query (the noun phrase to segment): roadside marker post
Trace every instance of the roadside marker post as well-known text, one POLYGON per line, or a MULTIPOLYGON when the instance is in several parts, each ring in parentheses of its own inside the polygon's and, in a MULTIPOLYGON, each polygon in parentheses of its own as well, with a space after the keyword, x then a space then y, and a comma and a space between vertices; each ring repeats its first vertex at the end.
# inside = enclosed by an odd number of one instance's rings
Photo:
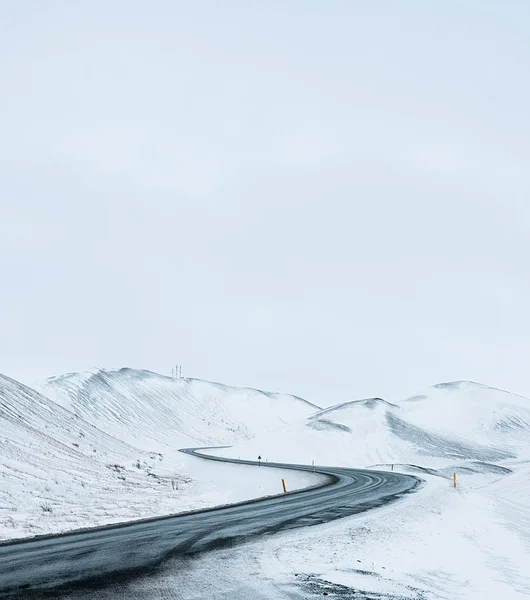
POLYGON ((258 466, 261 466, 261 457, 259 454, 258 459, 258 466))
POLYGON ((394 464, 392 464, 391 469, 393 472, 394 470, 394 464))
POLYGON ((282 479, 282 484, 284 493, 288 492, 287 491, 285 481, 286 480, 282 479))
POLYGON ((315 463, 313 459, 312 462, 313 471, 315 471, 315 463))
POLYGON ((453 487, 456 488, 457 486, 457 478, 456 473, 454 473, 453 478, 453 487))

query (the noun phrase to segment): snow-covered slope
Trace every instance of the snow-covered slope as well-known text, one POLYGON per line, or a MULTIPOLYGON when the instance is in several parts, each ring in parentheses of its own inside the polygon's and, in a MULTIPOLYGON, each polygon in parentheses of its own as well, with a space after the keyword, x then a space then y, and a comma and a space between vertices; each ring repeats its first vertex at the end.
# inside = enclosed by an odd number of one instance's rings
POLYGON ((48 379, 42 386, 42 391, 55 401, 104 431, 148 450, 161 445, 177 448, 199 444, 223 445, 249 439, 261 433, 273 430, 306 417, 319 408, 300 398, 284 394, 270 393, 248 388, 237 388, 194 379, 173 379, 149 371, 124 368, 119 370, 99 370, 91 372, 69 374, 48 379))
POLYGON ((440 435, 453 436, 501 449, 508 454, 523 454, 527 451, 530 441, 530 399, 521 396, 473 382, 460 381, 435 385, 425 392, 401 402, 399 406, 410 424, 436 430, 440 435))
MULTIPOLYGON (((21 527, 26 533, 53 530, 61 521, 64 530, 91 514, 87 522, 105 522, 110 512, 115 518, 125 513, 122 509, 127 504, 126 514, 137 514, 135 505, 144 506, 161 480, 160 476, 154 476, 155 467, 159 472, 160 455, 139 450, 98 430, 87 422, 52 402, 37 392, 9 378, 0 376, 0 538, 15 535, 21 527), (140 486, 145 492, 145 498, 138 502, 137 490, 140 486)), ((166 473, 183 483, 184 479, 170 468, 166 473)))
POLYGON ((46 464, 46 468, 54 462, 69 464, 68 471, 75 474, 75 464, 83 463, 88 468, 108 459, 121 460, 139 457, 138 450, 102 432, 74 414, 57 405, 36 391, 10 378, 0 375, 0 410, 2 445, 2 459, 18 460, 27 470, 32 465, 46 464))
POLYGON ((409 399, 393 404, 377 398, 348 402, 317 412, 301 422, 288 426, 277 432, 264 434, 224 452, 225 454, 252 457, 258 453, 270 460, 286 460, 310 464, 313 459, 318 464, 338 464, 348 466, 367 466, 403 463, 438 469, 463 461, 472 463, 471 468, 496 470, 492 463, 530 456, 530 400, 469 381, 437 385, 409 399))
MULTIPOLYGON (((290 490, 317 483, 315 477, 262 470, 209 463, 179 453, 177 448, 187 445, 214 444, 247 438, 261 427, 276 426, 288 419, 314 410, 309 404, 299 399, 245 390, 237 390, 200 382, 174 382, 177 392, 165 394, 164 384, 171 390, 171 380, 148 373, 123 371, 67 378, 70 392, 75 388, 73 382, 84 382, 71 406, 81 408, 76 414, 40 393, 0 374, 0 539, 50 532, 179 512, 281 492, 281 477, 287 477, 290 490), (83 418, 82 413, 103 427, 98 428, 83 418), (281 414, 266 415, 268 409, 281 414), (236 420, 238 410, 242 415, 241 421, 236 420), (250 404, 244 408, 246 398, 250 404)), ((69 397, 62 396, 65 405, 69 406, 69 397)))

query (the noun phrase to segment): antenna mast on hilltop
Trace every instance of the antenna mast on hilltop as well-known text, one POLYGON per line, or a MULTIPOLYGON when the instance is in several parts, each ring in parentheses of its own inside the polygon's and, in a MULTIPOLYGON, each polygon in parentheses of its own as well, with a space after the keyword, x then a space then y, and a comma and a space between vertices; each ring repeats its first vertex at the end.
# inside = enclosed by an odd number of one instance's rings
POLYGON ((182 378, 182 367, 181 365, 177 365, 173 368, 172 369, 172 378, 174 379, 178 378, 182 378))

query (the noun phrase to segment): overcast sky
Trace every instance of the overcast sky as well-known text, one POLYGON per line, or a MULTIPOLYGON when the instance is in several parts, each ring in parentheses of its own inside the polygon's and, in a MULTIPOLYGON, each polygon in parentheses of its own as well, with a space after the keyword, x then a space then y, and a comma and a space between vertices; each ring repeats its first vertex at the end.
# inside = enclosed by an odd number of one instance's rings
POLYGON ((298 394, 323 405, 374 395, 396 400, 443 380, 472 379, 530 396, 530 9, 529 0, 364 0, 87 1, 0 0, 0 372, 25 381, 92 367, 140 367, 170 374, 173 363, 183 364, 183 375, 298 394))

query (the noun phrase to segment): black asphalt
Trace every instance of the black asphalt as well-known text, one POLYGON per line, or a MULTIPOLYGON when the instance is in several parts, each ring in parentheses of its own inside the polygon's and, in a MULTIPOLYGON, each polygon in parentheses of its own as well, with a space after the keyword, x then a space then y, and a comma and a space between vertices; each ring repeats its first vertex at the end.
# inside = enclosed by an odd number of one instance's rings
MULTIPOLYGON (((252 537, 283 530, 323 523, 370 509, 392 501, 413 490, 420 484, 421 480, 413 476, 389 472, 318 466, 315 471, 329 477, 321 486, 238 504, 116 526, 105 527, 72 533, 0 544, 0 598, 30 598, 49 589, 55 598, 71 587, 90 587, 115 583, 117 577, 132 577, 144 574, 170 556, 177 554, 190 554, 247 540, 252 537)), ((198 454, 196 449, 182 449, 187 454, 219 461, 254 465, 258 462, 223 458, 198 454)), ((309 471, 314 469, 310 466, 263 462, 261 468, 281 468, 309 471)))

